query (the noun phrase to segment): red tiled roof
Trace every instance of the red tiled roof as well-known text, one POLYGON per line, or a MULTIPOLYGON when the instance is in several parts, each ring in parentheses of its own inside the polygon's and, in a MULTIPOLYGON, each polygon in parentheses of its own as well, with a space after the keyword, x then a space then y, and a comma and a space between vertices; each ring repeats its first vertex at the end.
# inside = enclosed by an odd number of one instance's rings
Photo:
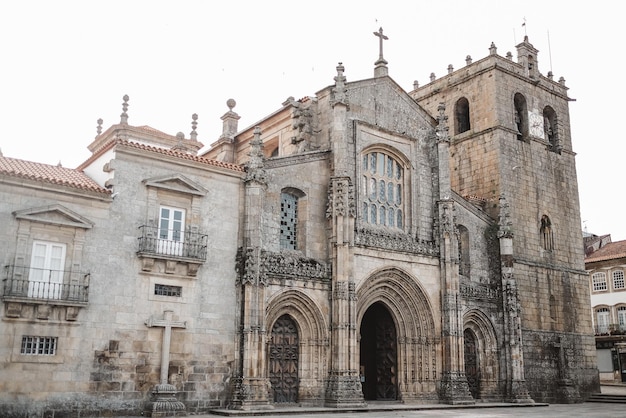
POLYGON ((609 260, 614 259, 622 258, 626 257, 626 240, 621 241, 613 242, 607 244, 591 254, 585 258, 585 263, 609 260))
POLYGON ((102 187, 80 170, 67 168, 17 159, 0 156, 0 174, 8 176, 33 180, 51 184, 61 185, 78 189, 103 193, 110 193, 110 191, 102 187))
POLYGON ((228 169, 239 172, 244 172, 245 168, 241 165, 237 164, 224 162, 178 151, 144 144, 132 141, 121 139, 117 139, 114 143, 135 148, 145 150, 171 156, 201 163, 211 165, 228 169))

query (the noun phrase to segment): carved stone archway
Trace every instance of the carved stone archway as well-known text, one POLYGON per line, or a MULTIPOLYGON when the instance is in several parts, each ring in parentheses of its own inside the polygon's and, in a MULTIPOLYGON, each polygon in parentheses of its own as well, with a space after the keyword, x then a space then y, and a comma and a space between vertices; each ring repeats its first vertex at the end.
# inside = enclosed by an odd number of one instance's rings
MULTIPOLYGON (((323 405, 324 393, 324 384, 328 371, 328 358, 329 338, 327 322, 324 318, 318 305, 308 295, 296 290, 289 290, 275 295, 268 301, 268 306, 266 320, 269 330, 273 329, 275 323, 284 315, 288 315, 295 325, 299 341, 298 364, 297 374, 299 379, 297 400, 300 405, 323 405)), ((269 356, 266 356, 268 363, 266 371, 269 367, 269 356)), ((266 349, 270 350, 269 340, 266 349)))
POLYGON ((466 347, 466 353, 472 350, 475 357, 474 362, 471 358, 469 362, 475 365, 476 369, 473 373, 474 377, 478 379, 475 386, 476 391, 472 393, 474 397, 483 400, 498 400, 502 398, 502 392, 499 386, 500 379, 499 377, 500 371, 499 364, 500 354, 498 348, 498 342, 494 328, 491 322, 485 314, 478 310, 474 309, 465 313, 463 318, 464 326, 464 335, 469 335, 473 340, 465 343, 470 343, 471 347, 466 347))
POLYGON ((431 304, 426 293, 414 278, 404 271, 395 268, 378 271, 362 282, 357 291, 357 313, 358 323, 361 324, 368 308, 378 302, 384 305, 394 322, 397 334, 397 370, 398 401, 437 400, 437 385, 441 372, 439 361, 440 340, 437 335, 431 304))

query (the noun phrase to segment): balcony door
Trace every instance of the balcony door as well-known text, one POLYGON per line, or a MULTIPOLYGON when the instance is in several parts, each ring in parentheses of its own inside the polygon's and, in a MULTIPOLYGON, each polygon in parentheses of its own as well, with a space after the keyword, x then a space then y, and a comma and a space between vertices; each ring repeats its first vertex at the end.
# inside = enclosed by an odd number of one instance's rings
POLYGON ((34 241, 29 274, 28 297, 47 299, 60 299, 62 289, 64 265, 66 252, 66 246, 63 244, 38 241, 34 241))
POLYGON ((160 211, 158 238, 158 252, 161 254, 179 256, 183 255, 184 234, 185 222, 185 213, 184 209, 175 208, 171 207, 161 206, 160 211))

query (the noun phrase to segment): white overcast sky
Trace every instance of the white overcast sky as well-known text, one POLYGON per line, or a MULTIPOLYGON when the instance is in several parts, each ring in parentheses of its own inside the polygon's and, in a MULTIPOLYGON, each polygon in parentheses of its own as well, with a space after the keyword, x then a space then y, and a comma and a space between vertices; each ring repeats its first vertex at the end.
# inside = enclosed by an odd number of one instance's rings
POLYGON ((14 0, 0 3, 0 148, 4 156, 74 168, 90 155, 86 147, 96 135, 97 119, 104 118, 104 128, 119 121, 123 94, 130 95, 129 124, 148 125, 174 135, 181 130, 189 138, 192 113, 198 113, 198 139, 208 146, 220 136, 227 98, 236 99, 240 128, 246 128, 280 107, 287 97, 304 98, 333 83, 338 61, 343 63, 348 81, 372 77, 378 53, 378 39, 372 33, 382 26, 389 39, 384 46, 384 57, 389 63, 389 75, 409 92, 415 80, 426 85, 432 71, 438 77, 444 76, 450 63, 456 69, 463 67, 468 54, 476 61, 486 56, 492 41, 502 56, 513 51, 526 32, 530 41, 539 51, 539 69, 544 75, 552 69, 556 80, 563 76, 569 89, 573 143, 577 164, 583 227, 593 234, 611 234, 614 241, 626 239, 624 176, 625 137, 620 128, 626 120, 622 103, 626 94, 623 78, 623 15, 617 1, 578 2, 567 0, 364 0, 264 1, 246 0, 212 1, 111 0, 101 1, 42 1, 14 0))

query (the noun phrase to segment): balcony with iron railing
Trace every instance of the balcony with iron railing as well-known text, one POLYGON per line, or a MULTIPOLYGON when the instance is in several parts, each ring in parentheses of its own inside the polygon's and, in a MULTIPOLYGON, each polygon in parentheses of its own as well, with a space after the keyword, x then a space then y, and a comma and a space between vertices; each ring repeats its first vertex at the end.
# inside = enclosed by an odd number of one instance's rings
POLYGON ((599 336, 622 335, 626 335, 626 324, 608 324, 604 325, 596 325, 594 328, 595 336, 599 336))
POLYGON ((24 302, 82 306, 87 304, 90 275, 89 272, 70 270, 63 270, 43 269, 25 266, 7 265, 5 269, 5 275, 3 279, 3 289, 2 300, 6 302, 24 302))
POLYGON ((172 273, 175 264, 183 264, 187 265, 187 275, 195 275, 200 264, 205 262, 207 255, 207 249, 208 235, 195 231, 196 228, 188 228, 183 231, 167 230, 163 230, 153 226, 143 225, 139 227, 140 235, 138 239, 138 256, 144 259, 142 269, 145 271, 150 271, 155 260, 165 260, 170 262, 166 264, 166 272, 172 273))

